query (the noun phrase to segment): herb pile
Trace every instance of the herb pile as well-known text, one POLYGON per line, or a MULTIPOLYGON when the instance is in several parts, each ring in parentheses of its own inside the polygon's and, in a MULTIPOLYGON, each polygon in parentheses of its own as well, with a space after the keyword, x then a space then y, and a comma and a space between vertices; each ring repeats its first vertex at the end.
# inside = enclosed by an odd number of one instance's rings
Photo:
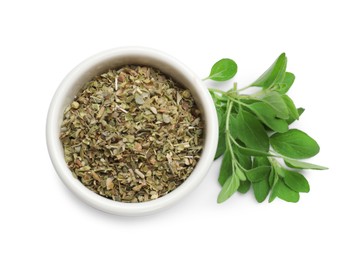
POLYGON ((190 92, 156 69, 142 66, 126 66, 116 70, 111 70, 101 75, 97 76, 85 85, 71 104, 65 109, 60 138, 64 148, 65 160, 74 176, 82 182, 89 189, 102 196, 116 201, 129 202, 141 202, 156 199, 170 192, 184 182, 193 170, 200 156, 203 143, 203 124, 200 113, 190 92))
MULTIPOLYGON (((269 196, 269 203, 277 197, 288 202, 298 202, 300 192, 309 192, 310 188, 307 179, 300 173, 301 169, 323 170, 328 168, 299 160, 315 156, 320 149, 316 141, 304 132, 297 129, 291 129, 290 125, 302 115, 305 109, 296 107, 292 99, 286 94, 295 80, 294 74, 286 72, 287 58, 283 52, 277 59, 258 79, 248 86, 240 89, 236 85, 227 92, 216 89, 210 89, 218 115, 219 127, 219 138, 216 159, 223 155, 218 181, 223 186, 217 200, 220 204, 237 192, 246 193, 252 187, 257 202, 262 202, 269 196), (251 87, 259 87, 259 91, 249 95, 241 94, 242 91, 251 87)), ((237 72, 237 65, 232 59, 223 59, 214 64, 209 75, 206 79, 221 81, 230 80, 237 72)))

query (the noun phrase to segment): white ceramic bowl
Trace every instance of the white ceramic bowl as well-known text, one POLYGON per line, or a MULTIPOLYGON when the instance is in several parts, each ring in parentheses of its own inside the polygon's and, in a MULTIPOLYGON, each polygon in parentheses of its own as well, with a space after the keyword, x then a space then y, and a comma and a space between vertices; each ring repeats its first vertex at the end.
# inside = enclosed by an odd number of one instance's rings
POLYGON ((61 83, 53 97, 47 116, 46 135, 49 154, 55 169, 61 179, 69 189, 77 195, 82 200, 93 207, 106 212, 119 215, 130 216, 136 216, 149 214, 155 212, 172 205, 188 194, 202 181, 211 165, 216 151, 218 138, 218 129, 217 116, 212 99, 207 89, 197 77, 184 65, 177 60, 162 52, 151 49, 138 47, 128 47, 109 50, 98 54, 89 58, 81 63, 68 74, 61 83), (197 103, 202 113, 203 120, 205 121, 205 135, 204 146, 201 157, 192 173, 184 183, 168 194, 152 201, 137 203, 126 203, 114 201, 103 197, 91 191, 83 185, 80 181, 73 177, 64 159, 63 148, 59 139, 60 131, 60 127, 63 117, 63 112, 66 106, 71 103, 77 93, 85 82, 89 81, 93 76, 101 74, 111 68, 116 68, 128 64, 138 64, 151 66, 157 68, 177 81, 190 90, 197 103))

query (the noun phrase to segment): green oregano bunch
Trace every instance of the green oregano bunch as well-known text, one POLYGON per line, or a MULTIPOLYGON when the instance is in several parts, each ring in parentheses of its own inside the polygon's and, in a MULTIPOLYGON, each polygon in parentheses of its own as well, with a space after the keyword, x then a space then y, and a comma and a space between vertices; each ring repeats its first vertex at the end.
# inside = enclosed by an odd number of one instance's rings
MULTIPOLYGON (((286 94, 295 80, 294 74, 286 71, 287 59, 283 52, 272 65, 253 83, 246 87, 238 89, 236 84, 227 92, 216 89, 210 89, 217 112, 219 125, 219 137, 215 160, 224 154, 218 180, 222 187, 216 202, 222 203, 236 192, 245 193, 252 187, 257 202, 263 202, 270 193, 269 202, 271 202, 277 197, 289 202, 298 202, 300 192, 308 192, 310 188, 307 179, 298 171, 305 169, 323 170, 328 168, 299 160, 315 156, 320 149, 316 141, 301 130, 289 128, 291 124, 300 117, 305 109, 296 107, 292 99, 286 94), (241 94, 243 90, 251 87, 260 87, 259 91, 249 95, 241 94)), ((214 64, 207 79, 218 81, 224 81, 233 78, 237 72, 237 65, 232 59, 223 59, 214 64)))

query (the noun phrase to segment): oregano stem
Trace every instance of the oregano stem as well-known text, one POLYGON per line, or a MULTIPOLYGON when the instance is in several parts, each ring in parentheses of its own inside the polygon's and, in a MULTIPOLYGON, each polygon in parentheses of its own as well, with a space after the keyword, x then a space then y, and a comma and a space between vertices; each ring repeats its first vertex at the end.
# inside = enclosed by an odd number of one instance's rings
POLYGON ((253 86, 250 85, 236 90, 238 93, 243 91, 253 86))
POLYGON ((248 104, 245 103, 230 96, 227 96, 227 98, 233 102, 240 104, 240 105, 248 107, 248 104))

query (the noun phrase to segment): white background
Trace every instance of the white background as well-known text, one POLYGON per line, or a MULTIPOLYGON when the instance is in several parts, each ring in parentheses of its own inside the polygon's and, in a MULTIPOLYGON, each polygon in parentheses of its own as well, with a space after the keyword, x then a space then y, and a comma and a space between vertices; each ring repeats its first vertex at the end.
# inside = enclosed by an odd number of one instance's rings
MULTIPOLYGON (((359 99, 361 46, 360 33, 361 16, 357 1, 189 1, 36 1, 2 1, 0 5, 0 157, 1 167, 0 210, 0 259, 255 259, 361 259, 360 244, 361 221, 360 206, 361 175, 360 170, 360 128, 355 125, 360 119, 360 103, 359 99), (290 93, 296 104, 307 108, 297 127, 307 132, 319 142, 322 152, 310 161, 330 167, 328 171, 309 171, 305 173, 311 185, 310 193, 301 195, 300 203, 292 204, 277 200, 272 203, 257 204, 252 194, 236 195, 224 204, 218 205, 215 200, 220 189, 217 180, 220 161, 215 161, 206 178, 196 190, 174 207, 158 214, 139 218, 124 218, 103 213, 80 202, 62 183, 53 169, 47 152, 45 140, 45 123, 48 106, 59 83, 72 68, 86 58, 102 50, 129 45, 138 45, 151 47, 164 51, 185 63, 200 77, 207 76, 210 68, 217 59, 228 57, 238 61, 239 72, 235 79, 241 86, 251 82, 270 65, 281 52, 286 52, 289 60, 288 70, 295 73, 297 79, 290 93)), ((226 90, 233 82, 228 82, 221 86, 226 90)))

